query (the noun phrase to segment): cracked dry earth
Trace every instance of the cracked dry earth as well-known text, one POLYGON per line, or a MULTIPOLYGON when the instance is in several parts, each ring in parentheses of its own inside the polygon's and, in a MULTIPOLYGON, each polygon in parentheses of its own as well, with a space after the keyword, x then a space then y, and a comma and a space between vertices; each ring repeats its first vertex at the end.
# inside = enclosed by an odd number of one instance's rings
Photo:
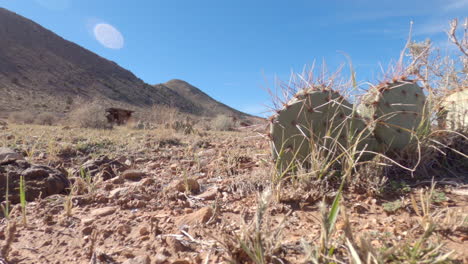
MULTIPOLYGON (((229 260, 230 254, 238 255, 239 247, 236 238, 242 238, 245 226, 251 224, 257 210, 259 193, 271 187, 272 166, 269 156, 268 142, 254 131, 212 132, 186 136, 163 130, 135 130, 120 127, 109 132, 57 127, 11 125, 0 132, 1 144, 27 156, 28 162, 64 169, 68 172, 72 191, 34 199, 27 204, 25 226, 19 203, 15 204, 8 220, 2 217, 0 224, 0 239, 3 254, 7 246, 7 263, 186 263, 221 263, 229 260), (88 171, 79 170, 88 163, 88 171)), ((393 198, 400 206, 390 213, 384 208, 389 199, 351 192, 345 192, 343 204, 355 238, 364 237, 376 248, 386 247, 407 241, 411 242, 422 233, 419 223, 420 218, 411 207, 411 193, 416 198, 423 185, 393 198)), ((319 204, 323 197, 314 197, 314 190, 304 190, 285 185, 279 195, 273 194, 263 222, 266 240, 278 228, 282 228, 281 239, 273 242, 280 244, 278 254, 284 263, 301 263, 306 255, 301 242, 318 243, 321 230, 319 204)), ((468 241, 466 217, 458 227, 453 226, 455 216, 466 215, 468 207, 467 189, 459 184, 436 188, 442 198, 433 204, 431 209, 441 214, 441 228, 436 235, 443 243, 446 251, 455 250, 455 259, 462 263, 468 261, 468 241)), ((337 223, 337 237, 343 234, 343 217, 337 223)))

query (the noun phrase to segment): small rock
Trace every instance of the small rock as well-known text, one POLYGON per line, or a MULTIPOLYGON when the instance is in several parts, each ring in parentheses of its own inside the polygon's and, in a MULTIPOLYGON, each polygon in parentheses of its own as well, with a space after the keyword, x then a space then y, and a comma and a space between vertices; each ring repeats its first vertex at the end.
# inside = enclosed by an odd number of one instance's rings
POLYGON ((195 164, 194 160, 184 159, 186 160, 183 160, 179 161, 183 164, 190 165, 188 166, 193 166, 195 164))
POLYGON ((147 206, 147 202, 142 200, 133 200, 127 203, 128 208, 136 209, 140 208, 143 208, 147 206))
POLYGON ((218 189, 216 188, 210 188, 201 194, 197 195, 197 199, 198 198, 205 200, 213 200, 215 199, 218 192, 218 189))
POLYGON ((88 227, 84 227, 81 232, 82 232, 83 235, 91 235, 92 232, 94 228, 91 226, 86 226, 88 227))
POLYGON ((20 160, 24 160, 24 157, 21 155, 17 153, 13 150, 9 148, 1 147, 0 148, 0 161, 6 160, 9 159, 20 160))
POLYGON ((200 157, 204 157, 213 156, 216 154, 216 150, 214 149, 210 149, 206 150, 203 150, 198 153, 199 158, 200 157))
POLYGON ((107 216, 113 214, 116 210, 116 208, 114 207, 106 207, 102 208, 96 209, 90 212, 91 216, 96 217, 100 217, 107 216))
POLYGON ((199 209, 199 210, 189 214, 181 217, 177 222, 178 227, 185 225, 193 226, 194 225, 202 223, 206 223, 212 217, 214 213, 212 208, 210 207, 206 207, 199 209))
POLYGON ((185 259, 177 259, 173 261, 172 264, 190 264, 190 261, 185 259))
POLYGON ((179 166, 180 165, 175 163, 170 165, 170 170, 172 171, 176 171, 179 166))
POLYGON ((167 257, 163 254, 160 253, 156 254, 156 255, 154 259, 154 263, 157 264, 162 264, 167 262, 167 257))
POLYGON ((123 264, 150 264, 151 262, 151 261, 150 257, 146 255, 141 255, 143 256, 138 256, 134 258, 126 260, 123 264))
POLYGON ((146 226, 144 226, 140 228, 139 232, 141 236, 145 236, 150 234, 148 233, 150 233, 148 227, 146 226))
POLYGON ((118 234, 125 236, 131 232, 131 227, 127 224, 123 224, 119 225, 116 229, 118 234))
POLYGON ((178 240, 174 237, 169 237, 171 236, 167 237, 166 238, 166 242, 168 245, 168 249, 174 253, 181 252, 181 251, 185 251, 187 248, 178 240))
POLYGON ((117 199, 119 198, 128 191, 129 188, 127 187, 120 187, 122 188, 117 188, 111 191, 110 192, 108 198, 111 199, 117 199))
POLYGON ((121 184, 125 183, 124 179, 121 177, 116 177, 111 180, 112 184, 117 184, 115 185, 120 184, 121 184))
POLYGON ((86 226, 91 224, 95 221, 94 220, 93 218, 85 218, 81 220, 83 224, 84 225, 86 226))
POLYGON ((204 167, 208 165, 209 163, 209 159, 205 158, 201 158, 198 163, 199 163, 199 164, 200 167, 204 167))
POLYGON ((153 163, 150 163, 147 165, 147 169, 152 170, 159 168, 160 168, 160 164, 157 162, 152 162, 153 163))
POLYGON ((127 180, 137 181, 141 180, 144 175, 145 177, 145 173, 141 171, 137 170, 129 169, 131 170, 127 170, 122 173, 122 177, 127 180))
POLYGON ((146 187, 151 185, 155 183, 155 180, 152 178, 146 178, 142 180, 142 182, 141 180, 139 184, 142 186, 146 186, 146 187))

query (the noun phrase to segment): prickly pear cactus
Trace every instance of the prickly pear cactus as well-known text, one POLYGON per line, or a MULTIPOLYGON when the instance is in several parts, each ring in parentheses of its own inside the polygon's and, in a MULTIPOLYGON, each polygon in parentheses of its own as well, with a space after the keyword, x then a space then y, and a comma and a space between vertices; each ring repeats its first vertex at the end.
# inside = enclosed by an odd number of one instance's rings
POLYGON ((381 145, 381 149, 393 151, 399 151, 406 147, 414 138, 416 131, 423 121, 427 121, 425 107, 426 98, 421 87, 414 81, 400 80, 395 80, 390 83, 384 83, 376 87, 371 89, 363 99, 367 114, 375 121, 374 135, 377 140, 381 145))
POLYGON ((453 92, 442 100, 441 105, 443 116, 440 120, 442 123, 441 127, 449 129, 458 130, 468 130, 468 88, 464 88, 464 89, 453 92))
MULTIPOLYGON (((350 134, 357 137, 357 134, 366 129, 366 124, 358 117, 353 115, 353 106, 344 99, 338 92, 326 90, 307 89, 298 93, 281 109, 275 115, 270 118, 271 123, 269 136, 271 140, 273 156, 277 162, 279 171, 292 170, 299 163, 307 163, 311 153, 314 149, 317 150, 317 146, 325 152, 341 153, 340 145, 344 147, 349 147, 350 134)), ((370 131, 359 135, 363 140, 358 145, 359 149, 374 149, 376 144, 375 140, 369 139, 370 131)))

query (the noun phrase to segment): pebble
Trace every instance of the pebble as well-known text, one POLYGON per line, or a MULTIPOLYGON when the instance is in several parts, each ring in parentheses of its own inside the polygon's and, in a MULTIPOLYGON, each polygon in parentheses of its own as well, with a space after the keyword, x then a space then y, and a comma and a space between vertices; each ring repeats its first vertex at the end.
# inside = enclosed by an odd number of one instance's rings
POLYGON ((0 161, 6 160, 9 159, 20 160, 24 160, 24 157, 21 155, 17 153, 13 150, 9 148, 1 147, 0 148, 0 161))
POLYGON ((194 225, 208 222, 213 215, 214 213, 212 208, 210 207, 206 207, 199 209, 199 210, 181 217, 177 222, 178 227, 185 225, 193 226, 194 225))
POLYGON ((129 188, 127 187, 120 187, 122 188, 117 188, 111 191, 110 192, 108 198, 111 199, 117 199, 119 198, 128 191, 129 188))
POLYGON ((91 226, 86 226, 88 227, 84 227, 81 232, 82 232, 83 235, 91 235, 92 232, 94 228, 91 226))
POLYGON ((201 194, 200 194, 195 197, 205 200, 213 200, 215 199, 218 192, 218 190, 215 186, 214 188, 210 188, 201 194))
POLYGON ((96 209, 92 211, 91 211, 90 215, 94 217, 100 217, 107 216, 113 214, 116 210, 116 208, 114 207, 106 207, 102 208, 96 209))
POLYGON ((216 154, 216 150, 214 149, 210 149, 206 150, 203 150, 198 153, 198 156, 201 157, 205 157, 212 156, 216 154))
POLYGON ((150 233, 148 227, 146 226, 144 226, 140 228, 139 232, 141 236, 145 236, 150 234, 148 233, 150 233))
POLYGON ((138 181, 142 179, 145 174, 145 173, 139 170, 129 169, 131 170, 127 170, 122 173, 122 177, 127 180, 138 181))

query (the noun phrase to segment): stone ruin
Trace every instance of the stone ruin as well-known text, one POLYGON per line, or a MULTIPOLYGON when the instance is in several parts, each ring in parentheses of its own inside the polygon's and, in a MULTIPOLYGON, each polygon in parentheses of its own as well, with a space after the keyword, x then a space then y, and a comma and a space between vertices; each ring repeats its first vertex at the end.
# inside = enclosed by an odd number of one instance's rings
POLYGON ((132 114, 134 111, 118 108, 108 108, 104 111, 106 111, 106 117, 109 123, 111 124, 122 125, 126 123, 131 118, 132 114))

